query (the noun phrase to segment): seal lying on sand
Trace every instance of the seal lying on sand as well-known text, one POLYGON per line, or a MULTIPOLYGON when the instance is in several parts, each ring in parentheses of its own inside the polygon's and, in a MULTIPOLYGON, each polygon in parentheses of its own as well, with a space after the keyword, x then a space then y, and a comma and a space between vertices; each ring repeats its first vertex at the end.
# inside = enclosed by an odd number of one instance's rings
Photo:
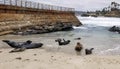
POLYGON ((54 41, 56 42, 61 41, 63 40, 59 38, 54 41))
POLYGON ((74 38, 74 40, 81 40, 81 38, 79 36, 78 38, 74 38))
POLYGON ((77 42, 77 45, 75 47, 75 51, 80 52, 81 52, 81 51, 83 48, 82 44, 79 42, 77 42))
POLYGON ((33 42, 29 40, 25 42, 16 42, 8 40, 1 40, 6 43, 11 47, 14 48, 16 48, 10 52, 20 52, 25 50, 26 49, 30 49, 42 47, 44 45, 41 43, 31 43, 33 42))
POLYGON ((54 41, 58 42, 59 45, 66 45, 70 43, 70 40, 65 40, 64 38, 62 42, 62 39, 58 39, 54 41))
POLYGON ((87 55, 93 54, 92 53, 92 52, 94 48, 90 48, 92 49, 85 49, 86 56, 87 55))
POLYGON ((25 41, 27 42, 16 42, 8 40, 1 40, 6 43, 13 48, 20 48, 24 45, 27 45, 32 43, 32 41, 30 40, 25 41))

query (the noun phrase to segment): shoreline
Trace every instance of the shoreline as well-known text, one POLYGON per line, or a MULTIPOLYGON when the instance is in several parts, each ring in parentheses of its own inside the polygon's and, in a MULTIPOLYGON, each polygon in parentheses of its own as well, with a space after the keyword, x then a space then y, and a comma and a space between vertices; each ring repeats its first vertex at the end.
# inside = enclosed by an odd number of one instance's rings
POLYGON ((32 68, 39 69, 49 69, 47 68, 52 69, 69 69, 67 68, 72 69, 120 69, 120 56, 97 56, 93 55, 83 56, 71 55, 63 53, 53 52, 48 52, 42 49, 33 49, 27 50, 23 52, 13 53, 8 53, 9 50, 12 50, 10 49, 2 49, 3 52, 0 53, 0 57, 3 57, 1 58, 0 59, 0 69, 34 69, 32 68))

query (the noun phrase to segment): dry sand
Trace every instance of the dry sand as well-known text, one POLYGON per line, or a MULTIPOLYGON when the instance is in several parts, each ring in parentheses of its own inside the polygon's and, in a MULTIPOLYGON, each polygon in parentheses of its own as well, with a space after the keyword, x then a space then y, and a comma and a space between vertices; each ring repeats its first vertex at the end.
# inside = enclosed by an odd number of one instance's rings
POLYGON ((0 69, 120 69, 120 56, 95 56, 97 55, 82 56, 72 55, 59 52, 49 52, 44 49, 38 48, 40 49, 32 49, 24 51, 25 52, 10 53, 8 52, 12 49, 10 48, 6 49, 0 49, 0 69))

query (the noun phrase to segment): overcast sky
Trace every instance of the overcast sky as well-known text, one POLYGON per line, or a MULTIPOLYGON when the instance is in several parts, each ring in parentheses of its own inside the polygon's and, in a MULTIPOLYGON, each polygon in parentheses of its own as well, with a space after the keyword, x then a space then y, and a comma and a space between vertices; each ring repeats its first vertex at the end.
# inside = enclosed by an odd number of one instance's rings
POLYGON ((29 1, 33 1, 47 4, 56 5, 62 6, 75 8, 77 10, 81 11, 85 11, 89 10, 90 11, 99 10, 103 8, 104 7, 105 7, 109 6, 112 1, 114 1, 118 3, 120 3, 120 0, 31 0, 29 1))

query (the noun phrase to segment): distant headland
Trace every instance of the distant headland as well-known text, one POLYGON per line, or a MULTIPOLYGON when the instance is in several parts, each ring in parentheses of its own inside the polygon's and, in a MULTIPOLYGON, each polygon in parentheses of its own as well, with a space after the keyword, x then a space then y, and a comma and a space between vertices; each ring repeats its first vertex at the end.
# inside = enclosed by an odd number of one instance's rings
MULTIPOLYGON (((99 16, 112 17, 120 17, 120 4, 116 2, 111 2, 111 3, 108 7, 104 7, 102 10, 90 11, 85 12, 80 15, 82 16, 91 16, 95 17, 99 16)), ((76 12, 77 15, 80 13, 76 12)))

